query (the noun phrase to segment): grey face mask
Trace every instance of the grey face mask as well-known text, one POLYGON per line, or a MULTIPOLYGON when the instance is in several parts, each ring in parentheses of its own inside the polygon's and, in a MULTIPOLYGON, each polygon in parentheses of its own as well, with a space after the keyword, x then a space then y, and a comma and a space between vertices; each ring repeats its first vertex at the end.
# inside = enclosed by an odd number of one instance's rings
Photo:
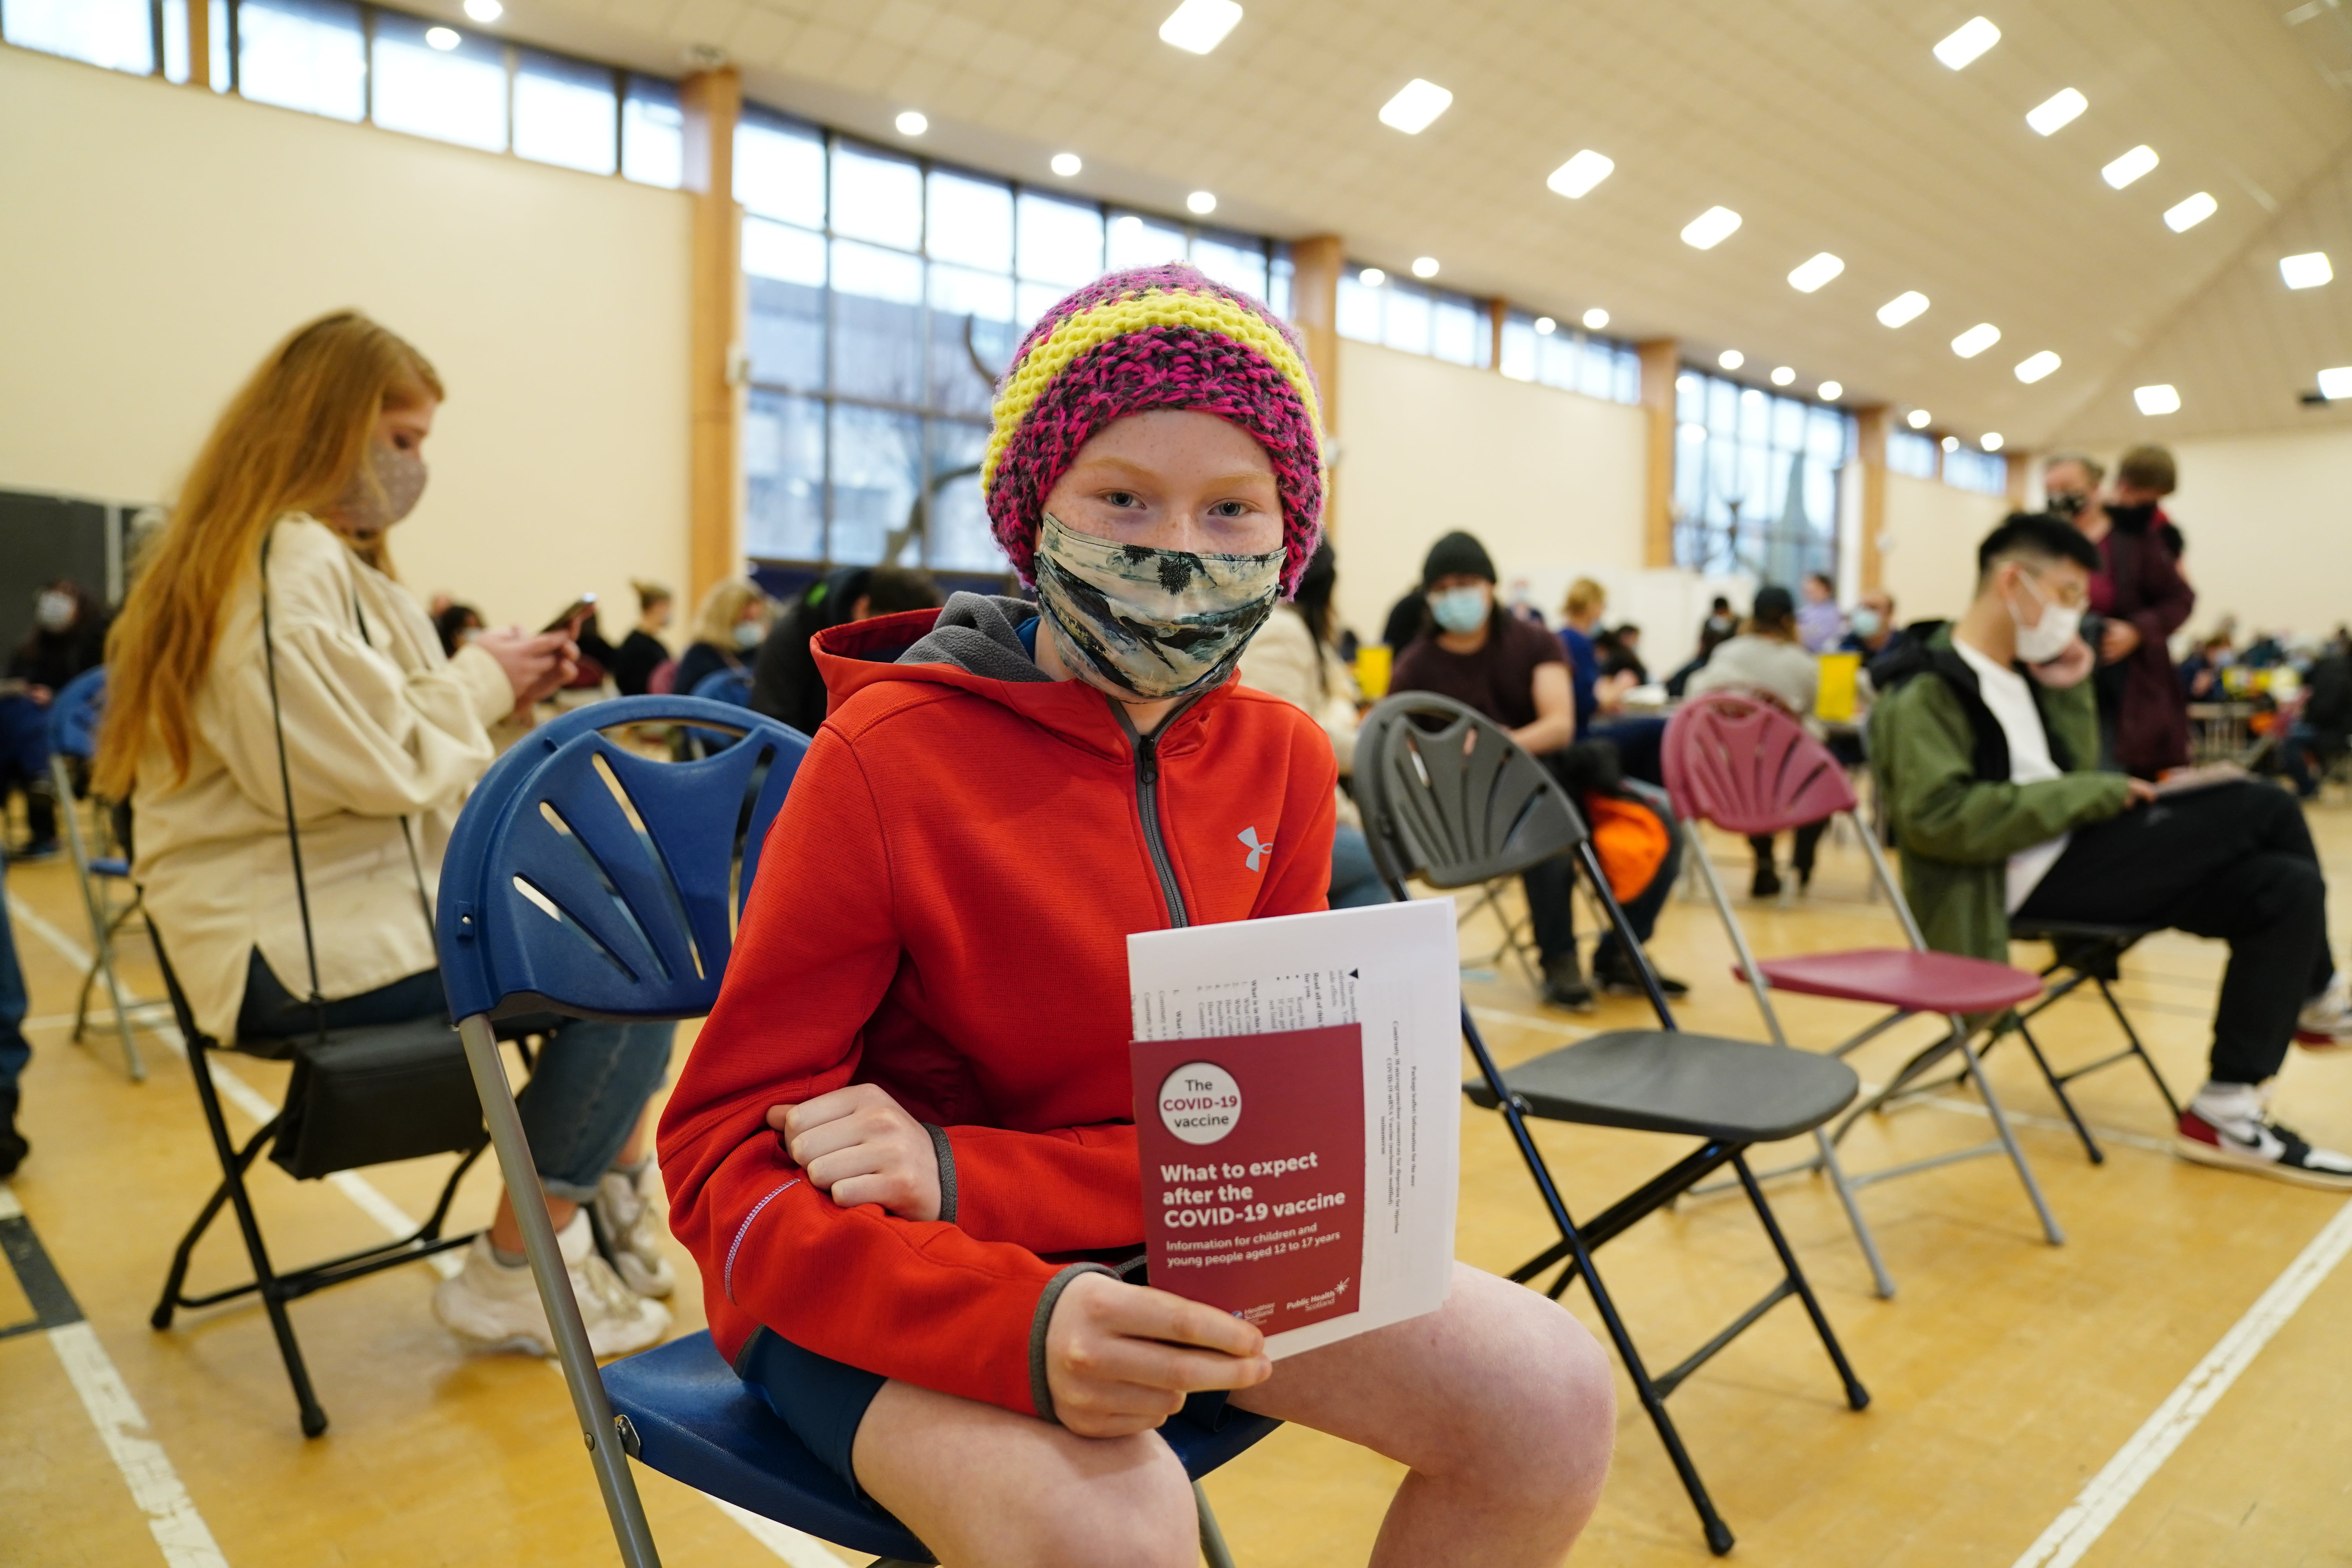
POLYGON ((1077 532, 1045 513, 1036 546, 1036 585, 1042 611, 1050 617, 1081 679, 1118 699, 1154 700, 1190 695, 1222 684, 1277 599, 1285 552, 1249 555, 1207 554, 1126 544, 1077 532))
POLYGON ((419 453, 401 450, 385 442, 371 441, 367 459, 335 508, 339 519, 360 539, 371 540, 412 512, 425 487, 428 468, 419 453))

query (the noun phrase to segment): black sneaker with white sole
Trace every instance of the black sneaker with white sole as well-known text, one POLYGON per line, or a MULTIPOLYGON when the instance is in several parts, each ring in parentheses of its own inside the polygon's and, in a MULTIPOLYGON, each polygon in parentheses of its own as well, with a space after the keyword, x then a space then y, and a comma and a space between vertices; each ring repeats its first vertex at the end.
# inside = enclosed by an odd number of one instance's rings
MULTIPOLYGON (((1605 994, 1615 996, 1642 996, 1647 994, 1633 964, 1612 954, 1597 959, 1593 972, 1593 980, 1605 994)), ((1687 984, 1661 973, 1657 976, 1662 993, 1670 1000, 1678 1000, 1687 996, 1689 990, 1687 984)))
POLYGON ((2180 1114, 2176 1133, 2176 1152, 2180 1157, 2204 1164, 2247 1172, 2297 1184, 2336 1190, 2352 1191, 2352 1157, 2332 1151, 2314 1148, 2293 1131, 2267 1119, 2248 1123, 2248 1136, 2212 1125, 2191 1110, 2180 1114))

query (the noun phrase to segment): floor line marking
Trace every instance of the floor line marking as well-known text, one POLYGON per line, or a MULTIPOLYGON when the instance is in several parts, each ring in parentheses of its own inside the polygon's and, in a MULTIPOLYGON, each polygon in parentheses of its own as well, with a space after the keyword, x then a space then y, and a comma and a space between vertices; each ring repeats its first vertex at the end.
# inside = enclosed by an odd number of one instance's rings
MULTIPOLYGON (((705 1493, 700 1493, 792 1568, 841 1568, 844 1560, 819 1540, 705 1493)), ((420 1223, 356 1172, 343 1171, 325 1178, 388 1234, 396 1237, 412 1234, 420 1223)), ((258 1124, 277 1114, 278 1107, 206 1053, 207 1064, 218 1092, 258 1124)), ((86 970, 91 956, 72 937, 17 900, 10 901, 7 911, 77 967, 86 970)), ((211 1556, 173 1557, 169 1544, 164 1551, 171 1568, 226 1568, 215 1548, 211 1556)), ((452 1278, 463 1268, 463 1259, 457 1248, 431 1255, 425 1261, 445 1278, 452 1278)), ((148 1026, 172 1052, 186 1059, 186 1045, 175 1023, 148 1026)), ((561 1373, 560 1363, 551 1359, 547 1364, 561 1373)), ((156 1524, 159 1542, 163 1542, 162 1524, 156 1524)), ((0 1184, 0 1195, 8 1193, 5 1184, 0 1184)), ((132 1000, 133 1007, 151 1005, 132 1000)))
POLYGON ((2352 1247, 2352 1202, 2347 1202, 2287 1268, 2014 1564, 2014 1568, 2073 1568, 2214 1406, 2262 1350, 2352 1247))

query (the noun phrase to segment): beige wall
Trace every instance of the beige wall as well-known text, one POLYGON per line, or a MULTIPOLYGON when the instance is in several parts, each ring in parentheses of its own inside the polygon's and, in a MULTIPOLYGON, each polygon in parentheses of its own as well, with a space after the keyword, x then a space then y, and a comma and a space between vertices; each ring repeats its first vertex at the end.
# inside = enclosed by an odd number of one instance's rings
POLYGON ((341 306, 360 306, 413 341, 436 363, 451 393, 427 451, 433 477, 423 504, 394 537, 403 577, 422 595, 450 589, 498 619, 539 625, 584 588, 604 596, 608 636, 634 621, 631 574, 684 582, 688 499, 688 200, 680 195, 336 122, 0 47, 0 488, 71 491, 119 501, 167 499, 224 400, 273 342, 303 320, 341 306))
POLYGON ((1885 521, 1882 537, 1884 586, 1895 596, 1898 622, 1956 617, 1973 598, 1976 548, 2010 509, 2005 498, 1988 496, 1891 471, 1886 477, 1885 521))
POLYGON ((2208 629, 2226 613, 2235 613, 2242 631, 2283 630, 2316 637, 2352 619, 2352 432, 2330 431, 2208 439, 2175 446, 2181 488, 2165 507, 2183 529, 2187 546, 2183 567, 2200 598, 2186 631, 2208 629))

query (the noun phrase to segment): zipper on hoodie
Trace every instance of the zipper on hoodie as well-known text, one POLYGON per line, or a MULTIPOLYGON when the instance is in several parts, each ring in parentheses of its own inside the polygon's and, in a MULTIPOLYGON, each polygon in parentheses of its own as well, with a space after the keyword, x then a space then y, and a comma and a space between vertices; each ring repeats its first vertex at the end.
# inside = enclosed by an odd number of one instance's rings
POLYGON ((1152 867, 1159 879, 1172 930, 1189 925, 1189 916, 1161 831, 1159 809, 1159 742, 1198 698, 1188 699, 1170 712, 1151 735, 1139 735, 1123 704, 1107 698, 1131 742, 1139 816, 1152 867))

